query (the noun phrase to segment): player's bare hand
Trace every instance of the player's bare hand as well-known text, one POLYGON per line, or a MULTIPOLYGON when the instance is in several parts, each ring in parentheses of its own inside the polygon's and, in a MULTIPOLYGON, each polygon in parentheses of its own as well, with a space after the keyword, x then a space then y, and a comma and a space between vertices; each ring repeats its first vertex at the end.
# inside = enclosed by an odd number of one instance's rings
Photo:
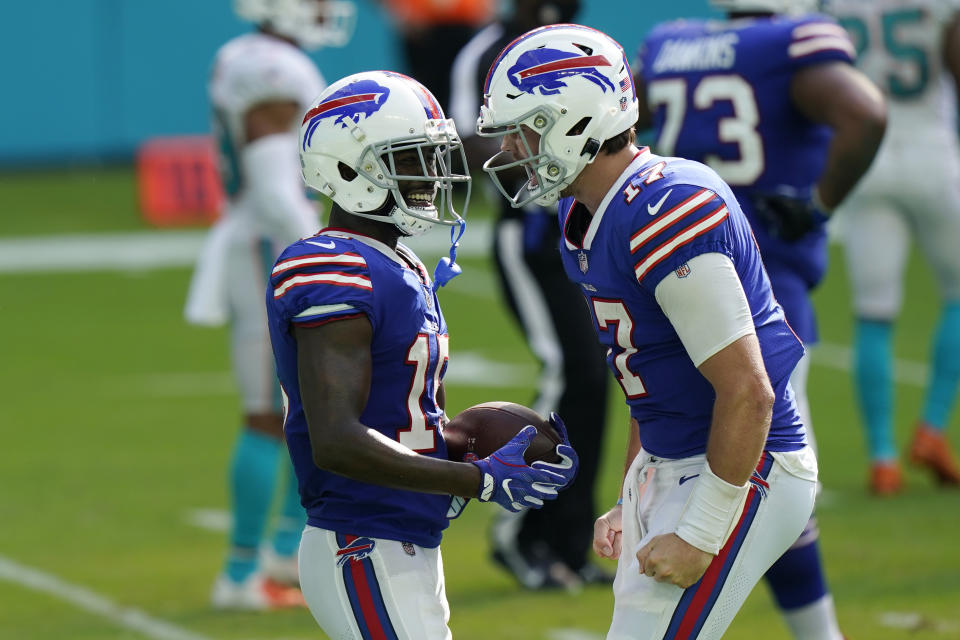
POLYGON ((647 575, 659 582, 666 582, 684 588, 691 586, 702 577, 715 556, 691 545, 673 533, 654 537, 636 553, 641 573, 647 575))
POLYGON ((622 505, 616 505, 606 513, 598 518, 595 522, 594 528, 593 549, 599 557, 616 559, 620 556, 621 550, 622 526, 622 505))

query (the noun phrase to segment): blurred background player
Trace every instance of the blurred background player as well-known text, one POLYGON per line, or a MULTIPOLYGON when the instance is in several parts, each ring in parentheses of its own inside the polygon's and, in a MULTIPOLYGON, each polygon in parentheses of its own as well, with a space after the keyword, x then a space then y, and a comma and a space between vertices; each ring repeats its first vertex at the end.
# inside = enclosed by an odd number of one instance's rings
POLYGON ((576 475, 576 457, 555 414, 550 417, 564 441, 555 448, 562 462, 525 464, 521 455, 537 430, 530 425, 490 457, 471 463, 449 461, 442 433, 449 337, 436 290, 458 271, 451 262, 440 261, 432 281, 424 264, 399 238, 423 234, 437 224, 462 227, 463 221, 452 205, 454 186, 465 186, 468 205, 470 176, 455 127, 425 86, 404 75, 381 71, 356 74, 337 81, 321 94, 303 117, 300 134, 303 175, 308 185, 333 200, 328 228, 285 249, 276 263, 266 295, 270 332, 286 408, 284 430, 309 518, 299 554, 302 590, 315 619, 331 638, 450 639, 449 620, 439 543, 450 518, 458 515, 468 497, 495 502, 512 511, 540 507, 576 475))
MULTIPOLYGON (((555 221, 556 209, 531 203, 520 209, 514 208, 497 196, 493 251, 503 294, 541 368, 533 408, 543 416, 554 410, 563 416, 581 464, 577 481, 555 502, 540 510, 499 514, 491 529, 492 557, 528 589, 577 588, 583 583, 611 582, 612 576, 587 561, 596 514, 594 492, 606 420, 607 374, 604 349, 592 341, 583 339, 593 331, 593 322, 579 289, 563 275, 559 249, 560 233, 555 221)), ((506 14, 477 33, 454 59, 451 82, 451 114, 462 132, 470 166, 477 166, 498 151, 495 140, 473 135, 486 74, 500 51, 521 34, 545 24, 572 22, 579 7, 579 0, 516 0, 506 14)), ((521 170, 509 178, 517 190, 527 181, 521 170)))
POLYGON ((608 640, 721 637, 754 585, 801 532, 814 504, 817 459, 807 443, 788 379, 804 350, 775 300, 749 227, 729 187, 707 166, 687 159, 659 157, 634 145, 638 104, 624 50, 604 33, 577 25, 552 25, 527 33, 509 44, 493 64, 485 88, 477 133, 503 138, 502 151, 483 166, 513 207, 535 200, 543 205, 558 201, 564 271, 582 290, 592 311, 599 340, 608 348, 608 365, 622 387, 632 420, 621 502, 596 521, 594 547, 601 556, 619 558, 614 588, 615 604, 608 640), (502 170, 524 168, 529 180, 516 193, 500 179, 502 170))
POLYGON ((397 28, 403 54, 409 73, 425 85, 437 98, 443 107, 449 109, 452 97, 450 70, 452 61, 467 41, 471 39, 477 30, 496 16, 497 0, 379 0, 388 11, 397 28))
MULTIPOLYGON (((753 230, 776 298, 792 328, 808 347, 819 339, 810 291, 821 281, 827 262, 826 216, 843 199, 870 164, 884 132, 884 102, 877 88, 852 66, 854 49, 842 28, 823 15, 781 15, 812 10, 817 3, 794 0, 710 0, 713 5, 728 11, 729 22, 679 21, 654 27, 640 51, 636 82, 641 96, 640 129, 654 125, 657 152, 697 160, 712 166, 731 187, 753 230)), ((820 562, 815 519, 811 519, 801 538, 765 575, 796 639, 842 639, 820 562)), ((810 442, 814 440, 806 385, 810 353, 805 354, 790 379, 810 442)))
POLYGON ((315 205, 308 199, 301 179, 297 150, 297 128, 303 112, 325 85, 317 69, 301 49, 347 42, 352 26, 353 5, 349 2, 309 0, 235 0, 237 15, 258 25, 257 30, 233 39, 222 46, 215 57, 209 87, 215 137, 219 147, 221 177, 228 200, 222 219, 210 232, 192 281, 186 311, 188 321, 215 326, 229 320, 232 363, 243 405, 243 423, 235 445, 228 478, 233 518, 227 560, 211 594, 213 607, 256 610, 303 604, 297 586, 296 556, 305 516, 282 437, 281 403, 267 330, 263 296, 272 263, 283 247, 301 237, 315 233, 319 226, 315 205), (274 498, 279 493, 280 503, 271 543, 261 549, 274 498), (278 476, 283 477, 282 488, 277 492, 278 476), (264 553, 263 568, 258 558, 264 553))
POLYGON ((856 326, 853 364, 855 381, 871 464, 868 487, 877 495, 888 495, 901 490, 902 480, 894 434, 892 329, 903 299, 903 280, 912 236, 933 268, 943 304, 938 327, 931 344, 931 365, 923 408, 908 449, 909 460, 928 469, 942 486, 960 486, 960 469, 944 433, 955 401, 960 369, 960 179, 960 150, 957 143, 957 84, 960 79, 960 4, 955 0, 832 0, 824 5, 848 30, 858 50, 858 66, 878 84, 887 96, 890 111, 888 132, 875 164, 844 205, 840 219, 854 299, 856 326))

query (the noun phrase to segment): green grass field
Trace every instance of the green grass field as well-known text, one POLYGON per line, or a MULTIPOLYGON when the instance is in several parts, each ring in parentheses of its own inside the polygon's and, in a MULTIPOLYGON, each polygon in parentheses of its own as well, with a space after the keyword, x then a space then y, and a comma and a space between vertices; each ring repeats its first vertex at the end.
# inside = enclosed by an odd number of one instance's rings
MULTIPOLYGON (((187 327, 181 315, 189 268, 127 272, 0 273, 0 389, 0 430, 0 638, 15 640, 165 638, 188 640, 323 637, 307 611, 261 614, 224 614, 208 609, 208 593, 225 553, 225 534, 191 525, 188 514, 197 509, 224 509, 226 466, 239 418, 236 397, 230 385, 225 331, 187 327)), ((825 492, 818 509, 823 553, 842 624, 850 640, 960 639, 960 492, 939 491, 926 475, 909 471, 907 492, 883 501, 867 496, 864 447, 847 371, 826 357, 812 367, 810 386, 825 492)), ((473 504, 447 532, 443 549, 454 636, 460 640, 576 640, 603 637, 613 600, 608 588, 590 588, 577 595, 523 592, 487 560, 485 533, 495 507, 473 504)), ((131 172, 126 169, 0 175, 0 242, 19 236, 140 229, 131 172)), ((451 332, 452 368, 459 353, 479 354, 494 362, 531 366, 531 355, 499 302, 489 261, 476 257, 464 260, 464 275, 440 293, 451 332)), ((897 332, 897 357, 924 362, 936 317, 936 293, 925 265, 915 256, 909 269, 906 307, 897 332)), ((850 344, 850 306, 841 254, 835 250, 832 271, 816 296, 825 344, 850 344)), ((764 587, 759 585, 725 637, 735 640, 789 638, 764 587)), ((606 455, 599 495, 602 505, 615 500, 626 437, 626 412, 619 397, 611 396, 612 416, 607 428, 606 455)), ((503 388, 485 380, 448 385, 448 413, 491 399, 530 402, 532 384, 503 388)), ((922 389, 914 383, 897 385, 897 436, 903 446, 922 402, 922 389)), ((960 426, 955 418, 949 433, 960 449, 960 426)))

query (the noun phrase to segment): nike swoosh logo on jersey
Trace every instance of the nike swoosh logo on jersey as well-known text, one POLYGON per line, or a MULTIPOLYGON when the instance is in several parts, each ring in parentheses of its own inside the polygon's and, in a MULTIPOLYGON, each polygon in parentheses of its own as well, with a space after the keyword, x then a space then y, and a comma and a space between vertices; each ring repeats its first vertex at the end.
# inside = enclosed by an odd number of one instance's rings
POLYGON ((483 479, 483 488, 480 495, 480 501, 489 501, 494 489, 494 479, 491 474, 485 473, 483 479))
POLYGON ((333 249, 336 245, 332 241, 328 243, 311 241, 307 240, 306 242, 315 246, 327 249, 333 249))
POLYGON ((672 192, 672 189, 660 199, 660 200, 655 206, 647 205, 648 214, 652 216, 657 215, 665 202, 672 192))
POLYGON ((681 477, 678 484, 681 485, 690 480, 699 476, 701 474, 693 474, 695 475, 685 476, 681 476, 681 477))

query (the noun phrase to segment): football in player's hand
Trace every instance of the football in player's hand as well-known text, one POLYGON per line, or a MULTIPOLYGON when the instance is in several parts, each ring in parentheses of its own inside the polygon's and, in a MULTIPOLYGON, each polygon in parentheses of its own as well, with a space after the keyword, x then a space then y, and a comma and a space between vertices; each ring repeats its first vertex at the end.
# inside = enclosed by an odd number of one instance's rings
POLYGON ((443 428, 443 437, 447 445, 448 459, 458 462, 466 462, 485 458, 508 442, 527 424, 535 426, 538 432, 523 456, 527 464, 537 461, 557 462, 561 459, 555 454, 555 446, 561 442, 561 437, 549 422, 531 409, 516 403, 496 401, 475 405, 454 416, 443 428))

